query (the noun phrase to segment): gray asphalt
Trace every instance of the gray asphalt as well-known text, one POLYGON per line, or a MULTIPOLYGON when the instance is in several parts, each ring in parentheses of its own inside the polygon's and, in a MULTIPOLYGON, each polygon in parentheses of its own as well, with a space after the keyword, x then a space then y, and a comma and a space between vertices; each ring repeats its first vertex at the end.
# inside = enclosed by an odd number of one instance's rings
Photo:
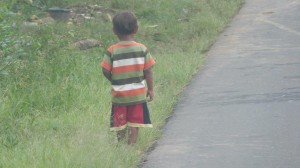
POLYGON ((245 5, 221 35, 207 54, 207 60, 205 65, 194 78, 182 95, 173 115, 166 125, 162 137, 157 143, 153 151, 148 154, 142 167, 147 168, 271 168, 300 168, 300 162, 300 0, 246 0, 245 5))

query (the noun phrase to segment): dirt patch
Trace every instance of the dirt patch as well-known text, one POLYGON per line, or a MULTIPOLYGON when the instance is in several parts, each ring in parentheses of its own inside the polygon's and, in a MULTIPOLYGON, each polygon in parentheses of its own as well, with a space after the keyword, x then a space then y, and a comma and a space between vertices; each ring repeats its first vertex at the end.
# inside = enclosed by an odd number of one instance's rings
MULTIPOLYGON (((118 11, 113 9, 112 9, 99 5, 73 5, 75 6, 71 6, 64 8, 59 8, 57 7, 49 8, 48 13, 49 15, 45 17, 41 18, 37 17, 36 15, 32 15, 27 21, 23 23, 23 27, 27 28, 36 27, 40 25, 43 25, 52 24, 56 22, 61 22, 65 23, 69 25, 79 25, 87 21, 100 22, 102 22, 111 21, 113 16, 118 11)), ((84 50, 101 46, 101 42, 95 39, 84 39, 74 43, 69 47, 73 48, 77 48, 81 50, 84 50)))
MULTIPOLYGON (((80 5, 76 5, 72 6, 65 8, 70 11, 69 15, 69 19, 67 20, 69 24, 80 24, 87 20, 107 21, 111 21, 112 16, 116 13, 116 10, 112 9, 99 5, 84 5, 86 6, 80 5)), ((65 20, 66 20, 63 15, 61 20, 65 20)), ((56 20, 60 20, 59 18, 53 18, 56 20)))
POLYGON ((76 25, 86 22, 84 21, 89 21, 93 20, 98 21, 111 21, 112 17, 116 14, 117 10, 116 10, 99 5, 73 5, 75 6, 70 6, 65 8, 61 8, 57 7, 49 8, 47 17, 40 18, 35 15, 32 16, 27 20, 30 25, 31 23, 38 24, 50 24, 56 21, 64 22, 68 24, 72 24, 76 25))

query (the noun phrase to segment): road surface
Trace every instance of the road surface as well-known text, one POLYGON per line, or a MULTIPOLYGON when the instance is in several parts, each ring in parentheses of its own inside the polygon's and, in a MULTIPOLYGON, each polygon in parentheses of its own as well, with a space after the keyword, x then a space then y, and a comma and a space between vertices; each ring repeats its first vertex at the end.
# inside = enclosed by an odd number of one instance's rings
POLYGON ((158 142, 153 151, 148 154, 142 167, 147 168, 300 168, 300 162, 300 0, 246 0, 245 5, 221 35, 207 54, 207 60, 204 66, 194 78, 182 95, 173 115, 166 125, 162 137, 158 142))

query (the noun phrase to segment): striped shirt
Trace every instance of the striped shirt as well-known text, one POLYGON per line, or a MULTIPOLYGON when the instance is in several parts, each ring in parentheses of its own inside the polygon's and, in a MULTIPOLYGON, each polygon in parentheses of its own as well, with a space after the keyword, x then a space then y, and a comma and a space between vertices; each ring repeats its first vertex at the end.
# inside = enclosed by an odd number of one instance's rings
POLYGON ((109 47, 101 63, 101 67, 111 72, 112 76, 112 104, 126 105, 142 103, 146 101, 146 94, 147 90, 146 81, 144 77, 144 70, 145 70, 151 67, 156 63, 144 45, 133 41, 122 41, 109 47))

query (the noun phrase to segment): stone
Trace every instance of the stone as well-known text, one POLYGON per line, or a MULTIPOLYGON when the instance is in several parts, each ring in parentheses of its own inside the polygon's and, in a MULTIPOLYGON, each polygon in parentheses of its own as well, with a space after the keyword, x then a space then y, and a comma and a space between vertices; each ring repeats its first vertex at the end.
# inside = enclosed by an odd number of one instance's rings
POLYGON ((55 8, 50 8, 49 7, 48 12, 53 19, 59 21, 68 21, 70 17, 71 10, 69 9, 61 8, 53 7, 55 8))
POLYGON ((72 48, 79 48, 80 50, 84 50, 92 48, 99 47, 101 46, 101 42, 95 39, 84 39, 86 40, 81 40, 71 45, 72 48))
POLYGON ((46 18, 42 18, 40 19, 43 24, 47 24, 47 25, 55 23, 55 20, 51 17, 44 17, 46 18))

